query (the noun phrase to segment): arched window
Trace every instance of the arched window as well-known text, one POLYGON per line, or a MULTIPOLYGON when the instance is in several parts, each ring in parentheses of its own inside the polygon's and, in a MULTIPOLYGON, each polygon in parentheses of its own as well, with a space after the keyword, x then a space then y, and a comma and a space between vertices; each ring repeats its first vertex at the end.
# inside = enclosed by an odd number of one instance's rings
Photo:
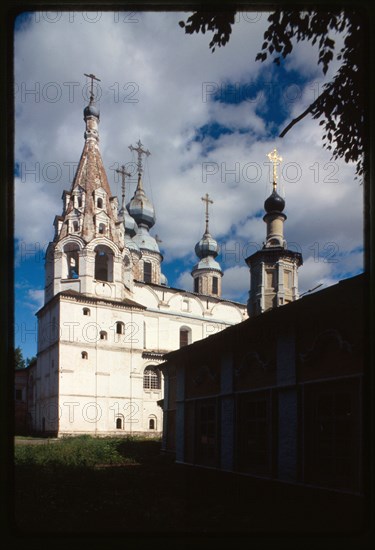
POLYGON ((116 322, 116 334, 120 334, 120 335, 124 334, 125 330, 125 328, 124 323, 119 321, 120 322, 116 322))
POLYGON ((103 200, 102 198, 98 198, 97 201, 97 207, 99 208, 103 208, 103 200))
POLYGON ((187 327, 181 327, 180 330, 180 348, 189 345, 191 342, 191 329, 187 327))
POLYGON ((151 283, 152 281, 152 266, 151 262, 145 261, 144 262, 144 282, 147 283, 151 283))
POLYGON ((89 308, 83 308, 83 315, 88 316, 92 315, 91 314, 91 312, 89 308))
POLYGON ((144 372, 143 384, 143 388, 146 389, 153 389, 160 390, 161 388, 161 379, 160 370, 156 367, 147 367, 144 372))
POLYGON ((113 254, 112 250, 108 247, 100 245, 95 248, 96 255, 95 258, 95 278, 96 280, 112 282, 113 280, 113 254))
POLYGON ((100 340, 107 340, 107 332, 105 331, 100 331, 100 340))
POLYGON ((123 419, 121 417, 117 417, 116 420, 116 429, 123 429, 123 419))
POLYGON ((86 351, 82 351, 81 354, 82 359, 83 359, 87 360, 88 358, 88 353, 86 351))
POLYGON ((65 273, 63 274, 63 278, 75 279, 79 278, 79 248, 77 244, 73 243, 65 244, 64 250, 63 250, 66 258, 65 273))
POLYGON ((149 429, 151 430, 155 430, 156 428, 156 422, 155 418, 150 418, 149 421, 149 429))

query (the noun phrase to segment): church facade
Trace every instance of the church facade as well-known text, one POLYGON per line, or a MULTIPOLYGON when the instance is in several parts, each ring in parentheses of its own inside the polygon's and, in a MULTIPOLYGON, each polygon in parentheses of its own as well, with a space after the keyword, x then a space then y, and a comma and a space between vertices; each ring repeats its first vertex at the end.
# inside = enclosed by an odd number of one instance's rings
POLYGON ((195 250, 199 260, 192 270, 194 290, 187 291, 170 287, 161 269, 163 259, 157 240, 150 232, 156 221, 154 207, 144 191, 142 179, 144 157, 150 154, 140 142, 129 148, 137 154, 138 182, 134 195, 127 205, 125 199, 125 180, 128 175, 123 167, 119 171, 122 177, 122 199, 112 196, 99 148, 99 111, 92 92, 89 104, 84 110, 85 132, 84 147, 71 188, 63 193, 63 212, 54 219, 55 234, 47 249, 45 271, 45 303, 38 313, 38 341, 37 362, 31 381, 32 409, 29 413, 33 432, 60 436, 66 434, 86 434, 99 435, 161 432, 163 420, 161 404, 164 383, 160 365, 164 354, 199 340, 247 318, 246 305, 221 298, 221 281, 223 273, 217 260, 218 244, 208 231, 208 195, 203 199, 206 203, 206 229, 195 250))

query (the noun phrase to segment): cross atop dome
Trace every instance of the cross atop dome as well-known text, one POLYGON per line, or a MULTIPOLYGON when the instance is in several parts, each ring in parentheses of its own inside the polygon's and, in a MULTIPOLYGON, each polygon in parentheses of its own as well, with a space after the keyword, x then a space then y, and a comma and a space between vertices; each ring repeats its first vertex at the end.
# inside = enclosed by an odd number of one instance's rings
POLYGON ((283 161, 282 157, 278 155, 276 147, 272 152, 268 153, 267 155, 270 161, 273 165, 273 191, 276 191, 278 175, 277 172, 277 166, 283 161))
POLYGON ((131 144, 129 147, 130 150, 136 152, 138 156, 137 166, 138 170, 138 175, 140 176, 141 175, 143 170, 142 161, 142 155, 144 155, 147 157, 151 154, 149 150, 148 149, 146 150, 142 148, 144 146, 142 145, 140 138, 137 143, 137 147, 133 147, 131 144))
POLYGON ((206 193, 205 197, 201 197, 201 200, 206 203, 206 208, 205 206, 206 212, 206 228, 205 232, 208 233, 209 233, 209 204, 213 204, 214 200, 210 199, 208 193, 206 193))
POLYGON ((93 81, 95 80, 99 82, 101 81, 100 79, 95 76, 95 75, 91 73, 89 74, 84 73, 84 77, 85 76, 91 79, 90 96, 90 102, 93 102, 94 100, 93 85, 93 81))

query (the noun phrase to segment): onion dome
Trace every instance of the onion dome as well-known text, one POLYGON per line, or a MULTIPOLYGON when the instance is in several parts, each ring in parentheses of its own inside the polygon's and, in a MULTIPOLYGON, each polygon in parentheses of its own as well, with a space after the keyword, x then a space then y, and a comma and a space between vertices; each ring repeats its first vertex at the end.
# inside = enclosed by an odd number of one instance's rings
POLYGON ((285 206, 285 202, 283 198, 275 191, 277 190, 273 190, 272 194, 266 199, 264 204, 264 208, 267 213, 276 212, 281 212, 284 210, 285 206))
POLYGON ((84 110, 84 119, 85 119, 90 116, 94 116, 98 118, 99 120, 100 116, 100 112, 99 109, 93 101, 93 99, 91 98, 89 103, 90 104, 86 106, 84 110))
POLYGON ((133 197, 127 206, 130 214, 134 219, 139 227, 146 227, 149 229, 155 224, 156 220, 154 207, 151 201, 147 197, 143 189, 141 177, 139 177, 137 187, 135 193, 133 197))
POLYGON ((210 257, 216 258, 218 254, 218 244, 216 240, 211 236, 209 232, 205 232, 201 240, 196 244, 195 248, 195 252, 199 259, 203 258, 210 257))

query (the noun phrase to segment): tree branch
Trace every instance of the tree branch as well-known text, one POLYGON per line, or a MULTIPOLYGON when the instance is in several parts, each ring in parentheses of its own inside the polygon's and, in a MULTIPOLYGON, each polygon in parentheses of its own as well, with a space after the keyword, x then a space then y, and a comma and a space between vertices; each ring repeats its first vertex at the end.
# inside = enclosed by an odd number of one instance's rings
POLYGON ((285 129, 281 132, 279 136, 280 138, 284 137, 287 132, 297 123, 303 118, 310 112, 312 111, 313 104, 311 104, 303 113, 291 121, 285 129))
POLYGON ((329 88, 328 88, 322 92, 310 105, 304 112, 290 122, 286 128, 280 133, 279 137, 284 137, 287 132, 296 124, 308 114, 308 113, 313 111, 319 101, 321 101, 324 96, 326 96, 329 92, 329 88))

